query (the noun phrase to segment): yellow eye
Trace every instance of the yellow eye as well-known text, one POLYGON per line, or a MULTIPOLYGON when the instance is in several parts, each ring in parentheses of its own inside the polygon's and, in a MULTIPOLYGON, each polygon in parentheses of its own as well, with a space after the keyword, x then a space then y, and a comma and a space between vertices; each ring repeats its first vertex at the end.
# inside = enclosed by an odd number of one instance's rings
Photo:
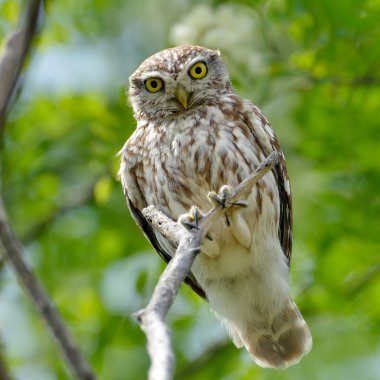
POLYGON ((154 93, 158 91, 162 88, 163 84, 163 81, 159 78, 150 78, 145 81, 145 83, 146 89, 150 92, 154 93))
POLYGON ((194 79, 200 79, 206 76, 207 72, 207 67, 205 63, 203 62, 196 62, 191 68, 189 72, 190 76, 194 79))

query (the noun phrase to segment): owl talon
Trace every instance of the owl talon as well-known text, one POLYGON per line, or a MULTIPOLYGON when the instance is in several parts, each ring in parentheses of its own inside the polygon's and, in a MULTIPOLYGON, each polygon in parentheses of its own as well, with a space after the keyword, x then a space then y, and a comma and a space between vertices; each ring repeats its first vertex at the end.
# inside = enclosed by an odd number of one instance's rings
POLYGON ((194 223, 187 220, 179 220, 179 224, 180 222, 185 228, 190 230, 194 229, 199 230, 199 227, 194 223))
MULTIPOLYGON (((195 229, 200 230, 200 221, 204 216, 198 207, 192 206, 189 212, 184 214, 180 215, 178 219, 178 223, 182 224, 185 228, 190 230, 195 229)), ((210 258, 215 258, 219 256, 220 252, 220 247, 217 241, 213 239, 212 235, 208 232, 203 240, 202 240, 200 248, 201 253, 202 253, 210 258)))
POLYGON ((248 202, 245 200, 239 200, 237 201, 229 203, 232 205, 241 207, 246 208, 248 207, 248 202))
POLYGON ((190 230, 195 229, 199 230, 199 222, 203 215, 198 207, 192 206, 189 212, 184 214, 180 215, 178 219, 178 223, 182 224, 185 228, 190 230))
POLYGON ((226 200, 222 198, 215 192, 210 192, 208 195, 208 197, 211 202, 214 206, 222 206, 222 208, 226 208, 225 203, 226 200))
MULTIPOLYGON (((231 195, 233 192, 233 188, 227 185, 223 185, 225 186, 222 186, 218 193, 217 193, 213 191, 208 194, 208 197, 211 202, 216 206, 222 206, 222 208, 229 208, 232 206, 236 206, 246 208, 248 207, 248 202, 245 200, 239 200, 232 202, 228 200, 231 195)), ((228 217, 226 221, 228 225, 229 224, 228 217)))
MULTIPOLYGON (((226 227, 230 229, 232 234, 238 243, 247 248, 251 245, 251 234, 248 226, 242 215, 236 210, 226 210, 225 217, 225 223, 226 227)), ((218 193, 214 192, 210 192, 208 196, 211 202, 216 206, 220 206, 225 209, 229 209, 234 206, 246 208, 248 207, 248 202, 245 200, 238 200, 233 202, 229 202, 229 199, 234 190, 230 186, 224 185, 226 186, 222 186, 218 193)))
POLYGON ((208 194, 208 197, 213 204, 220 206, 222 206, 222 208, 228 208, 229 206, 228 199, 234 190, 229 186, 227 185, 223 185, 225 186, 222 186, 218 193, 217 193, 213 191, 208 194))

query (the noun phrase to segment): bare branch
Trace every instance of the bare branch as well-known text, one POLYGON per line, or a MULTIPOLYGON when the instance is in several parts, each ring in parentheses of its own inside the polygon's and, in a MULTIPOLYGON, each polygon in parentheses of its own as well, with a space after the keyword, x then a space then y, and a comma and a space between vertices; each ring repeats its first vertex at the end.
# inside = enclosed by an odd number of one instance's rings
MULTIPOLYGON (((197 255, 200 251, 200 243, 209 230, 211 225, 227 211, 221 205, 213 208, 200 220, 199 229, 188 230, 170 219, 154 206, 149 206, 142 211, 145 218, 166 238, 175 246, 178 246, 176 253, 161 276, 147 307, 134 314, 141 326, 147 337, 147 347, 151 360, 151 366, 149 372, 149 380, 169 380, 173 379, 174 363, 174 355, 172 351, 170 333, 169 329, 165 323, 165 319, 169 309, 173 303, 179 288, 186 278, 197 255)), ((247 196, 260 178, 273 168, 278 158, 276 152, 272 152, 256 170, 253 174, 239 184, 228 198, 225 207, 229 207, 240 198, 247 196)))
MULTIPOLYGON (((23 245, 26 247, 34 241, 48 229, 52 226, 52 224, 71 211, 77 209, 82 206, 93 200, 94 189, 97 181, 103 174, 103 173, 97 177, 90 186, 79 191, 76 191, 77 197, 69 199, 62 203, 53 213, 49 215, 44 219, 35 222, 31 229, 24 234, 19 237, 23 245)), ((2 257, 0 257, 0 270, 4 263, 2 257)))
POLYGON ((178 224, 172 220, 168 218, 165 214, 160 211, 154 206, 148 206, 142 212, 147 221, 161 233, 164 238, 171 242, 174 246, 178 246, 180 241, 183 236, 183 230, 178 228, 178 224))
POLYGON ((21 244, 17 239, 8 222, 2 201, 0 199, 0 252, 2 256, 6 258, 8 262, 12 267, 19 281, 24 287, 49 328, 57 340, 59 347, 64 355, 69 366, 77 379, 84 380, 95 380, 96 378, 87 362, 80 352, 80 351, 66 327, 57 310, 40 283, 28 267, 22 257, 22 248, 21 244))
MULTIPOLYGON (((49 328, 57 340, 58 345, 75 377, 80 380, 96 380, 95 376, 66 327, 57 310, 45 291, 41 284, 31 271, 23 259, 22 255, 23 247, 15 235, 8 221, 1 195, 0 197, 0 255, 5 258, 14 271, 19 281, 24 287, 49 328)), ((4 53, 0 61, 0 133, 4 130, 6 119, 6 113, 23 65, 34 36, 43 0, 31 0, 25 15, 24 22, 20 29, 9 37, 4 53)))
POLYGON ((6 113, 22 68, 31 45, 35 32, 43 1, 41 0, 31 0, 26 11, 23 24, 18 31, 14 32, 8 39, 5 49, 0 61, 0 133, 2 132, 6 119, 6 113))
MULTIPOLYGON (((174 367, 174 356, 171 347, 171 343, 170 332, 164 321, 169 309, 172 304, 180 286, 185 279, 199 250, 202 235, 200 230, 194 233, 187 231, 175 223, 177 225, 173 236, 181 235, 176 254, 170 262, 160 278, 149 303, 147 307, 135 314, 135 315, 147 337, 148 343, 148 351, 152 362, 149 374, 149 380, 171 380, 174 367)), ((168 223, 161 223, 164 232, 173 222, 157 210, 151 208, 150 212, 154 211, 161 214, 159 218, 166 218, 168 223)))

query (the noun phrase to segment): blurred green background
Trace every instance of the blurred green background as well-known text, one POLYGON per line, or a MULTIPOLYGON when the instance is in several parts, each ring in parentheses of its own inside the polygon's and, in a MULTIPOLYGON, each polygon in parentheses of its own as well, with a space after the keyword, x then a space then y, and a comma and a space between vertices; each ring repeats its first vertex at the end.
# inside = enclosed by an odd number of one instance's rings
MULTIPOLYGON (((284 371, 264 370, 253 364, 247 353, 234 347, 203 301, 183 286, 169 317, 177 358, 176 379, 260 380, 265 379, 349 379, 374 380, 380 378, 380 121, 380 0, 316 0, 220 1, 165 0, 120 1, 63 0, 50 3, 44 23, 23 76, 23 85, 9 117, 2 155, 2 190, 11 220, 26 248, 25 257, 46 287, 99 377, 104 380, 145 379, 149 362, 145 349, 145 337, 129 315, 146 304, 163 266, 130 218, 117 177, 118 160, 115 156, 136 125, 123 93, 129 76, 144 58, 161 49, 183 43, 192 43, 220 49, 229 67, 236 91, 262 108, 278 134, 287 158, 293 189, 295 218, 293 259, 291 275, 292 292, 313 333, 314 349, 301 363, 284 371)), ((70 379, 50 335, 9 269, 2 267, 0 274, 0 332, 3 354, 15 380, 53 380, 70 379)), ((15 28, 25 2, 20 0, 0 0, 0 42, 15 28)))

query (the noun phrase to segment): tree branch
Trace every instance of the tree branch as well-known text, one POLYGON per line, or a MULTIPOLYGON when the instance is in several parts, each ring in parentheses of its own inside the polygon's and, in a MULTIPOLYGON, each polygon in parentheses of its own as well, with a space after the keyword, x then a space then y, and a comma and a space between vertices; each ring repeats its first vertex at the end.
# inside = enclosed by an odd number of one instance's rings
MULTIPOLYGON (((23 247, 15 235, 8 221, 1 195, 0 197, 0 255, 5 258, 14 271, 18 280, 24 287, 49 328, 57 340, 59 347, 75 377, 80 380, 96 380, 95 376, 66 327, 57 310, 45 291, 41 284, 28 267, 22 256, 23 247)), ((6 114, 23 65, 34 36, 43 0, 31 0, 25 16, 23 24, 20 30, 11 35, 8 41, 3 55, 0 61, 0 133, 4 130, 6 119, 6 114)))
MULTIPOLYGON (((173 379, 174 363, 174 355, 172 351, 170 332, 165 322, 166 315, 174 300, 180 286, 186 278, 197 255, 200 251, 200 243, 209 230, 211 225, 226 212, 226 208, 219 205, 209 211, 199 222, 199 229, 188 230, 170 219, 154 206, 149 206, 142 211, 145 218, 167 239, 177 248, 176 253, 161 276, 148 305, 134 315, 147 337, 147 347, 151 360, 151 366, 149 372, 149 380, 169 380, 173 379)), ((228 198, 225 205, 227 208, 232 207, 234 202, 247 196, 260 178, 273 168, 277 161, 277 152, 272 152, 259 166, 253 174, 239 184, 228 198)))
POLYGON ((0 135, 4 127, 6 119, 6 113, 10 102, 22 68, 31 45, 36 30, 38 18, 39 17, 43 1, 41 0, 31 0, 26 11, 23 24, 18 31, 14 32, 8 39, 5 49, 0 61, 0 135))
POLYGON ((81 354, 79 349, 64 324, 57 310, 40 283, 28 267, 22 257, 22 248, 21 244, 16 237, 11 227, 8 222, 1 198, 0 201, 0 252, 7 260, 12 267, 18 279, 23 285, 38 310, 56 339, 63 354, 76 378, 82 380, 95 380, 95 377, 87 362, 81 354))

